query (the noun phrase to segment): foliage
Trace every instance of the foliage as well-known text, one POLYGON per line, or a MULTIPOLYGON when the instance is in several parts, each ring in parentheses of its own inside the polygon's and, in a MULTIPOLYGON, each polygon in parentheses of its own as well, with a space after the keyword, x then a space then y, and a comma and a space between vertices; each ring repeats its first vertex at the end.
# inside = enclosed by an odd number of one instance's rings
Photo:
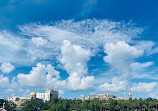
POLYGON ((21 104, 22 108, 23 106, 22 111, 43 111, 45 106, 45 102, 44 104, 43 102, 39 100, 31 99, 31 100, 24 102, 26 103, 21 104))
POLYGON ((24 106, 22 110, 25 111, 41 111, 45 110, 54 111, 102 111, 106 110, 113 111, 120 111, 120 110, 124 111, 141 110, 154 110, 158 109, 158 100, 156 99, 149 98, 145 99, 141 99, 119 100, 115 100, 111 99, 107 100, 97 100, 99 99, 89 100, 82 101, 80 100, 76 100, 56 98, 50 101, 44 103, 38 100, 31 99, 33 100, 28 101, 22 105, 24 106))
POLYGON ((7 111, 15 111, 16 109, 16 105, 12 102, 6 101, 8 100, 0 99, 0 108, 4 107, 3 106, 4 101, 5 102, 4 106, 7 111))

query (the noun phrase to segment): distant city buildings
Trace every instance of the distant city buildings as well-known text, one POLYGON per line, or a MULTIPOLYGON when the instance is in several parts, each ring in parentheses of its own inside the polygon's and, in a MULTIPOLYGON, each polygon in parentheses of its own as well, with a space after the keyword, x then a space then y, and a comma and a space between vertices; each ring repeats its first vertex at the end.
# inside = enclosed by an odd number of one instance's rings
MULTIPOLYGON (((47 89, 46 88, 45 93, 38 93, 40 92, 35 93, 34 91, 30 93, 30 96, 28 97, 19 97, 13 96, 8 98, 8 101, 12 101, 13 102, 18 106, 19 106, 23 103, 27 101, 27 100, 36 99, 43 101, 44 102, 52 100, 50 99, 58 98, 58 91, 50 90, 51 89, 47 89)), ((131 91, 129 91, 128 98, 122 97, 118 97, 114 95, 110 95, 109 92, 108 90, 106 94, 100 94, 90 95, 87 97, 86 98, 84 94, 82 94, 82 97, 77 99, 79 100, 83 100, 81 101, 88 100, 98 99, 101 100, 109 100, 110 98, 116 100, 130 100, 128 99, 133 97, 132 96, 131 91)))
POLYGON ((84 96, 84 93, 81 98, 78 98, 78 100, 83 100, 81 101, 88 100, 98 99, 101 100, 109 100, 110 98, 116 100, 130 100, 128 99, 133 97, 132 96, 132 95, 130 91, 129 92, 129 98, 121 97, 118 97, 113 95, 109 95, 109 91, 107 91, 107 94, 100 94, 90 95, 87 97, 84 96))
POLYGON ((47 89, 46 88, 45 93, 38 93, 40 92, 35 93, 34 91, 32 92, 31 93, 29 97, 19 97, 13 96, 8 98, 8 101, 12 101, 13 102, 17 105, 20 106, 20 105, 28 100, 31 100, 31 98, 41 100, 44 102, 52 100, 50 99, 58 98, 58 91, 50 90, 51 89, 47 89))

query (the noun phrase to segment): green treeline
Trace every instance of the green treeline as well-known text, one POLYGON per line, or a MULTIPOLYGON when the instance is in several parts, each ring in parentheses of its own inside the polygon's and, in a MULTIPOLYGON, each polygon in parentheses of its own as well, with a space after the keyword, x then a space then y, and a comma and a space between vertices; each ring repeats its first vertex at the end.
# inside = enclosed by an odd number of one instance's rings
POLYGON ((16 108, 16 106, 14 103, 6 101, 7 100, 0 99, 0 107, 2 108, 4 101, 5 103, 5 109, 8 111, 158 111, 158 100, 156 99, 149 98, 145 99, 141 99, 119 100, 115 100, 111 99, 107 100, 100 100, 96 99, 89 101, 91 100, 80 101, 82 100, 76 100, 56 98, 50 101, 46 102, 45 103, 39 100, 35 99, 31 99, 30 101, 26 101, 25 103, 21 104, 21 108, 16 108))
POLYGON ((1 99, 0 100, 0 108, 4 107, 3 106, 3 103, 6 103, 4 105, 6 110, 9 111, 15 111, 16 109, 16 105, 12 102, 8 102, 7 100, 1 99))
POLYGON ((99 99, 91 100, 92 101, 88 100, 84 101, 78 100, 62 99, 60 98, 58 99, 54 99, 48 102, 44 103, 38 100, 34 100, 33 98, 32 100, 25 102, 27 103, 22 104, 23 108, 20 110, 25 111, 44 111, 42 110, 51 111, 137 111, 135 110, 144 111, 157 111, 158 109, 158 100, 156 99, 149 98, 145 99, 141 99, 119 100, 115 100, 111 99, 107 100, 97 100, 99 99))

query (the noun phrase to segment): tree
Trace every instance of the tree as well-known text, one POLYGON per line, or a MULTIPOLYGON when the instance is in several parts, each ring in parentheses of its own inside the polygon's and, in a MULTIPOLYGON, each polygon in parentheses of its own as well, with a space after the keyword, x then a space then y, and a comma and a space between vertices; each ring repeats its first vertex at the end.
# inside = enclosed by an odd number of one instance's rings
POLYGON ((16 105, 12 102, 10 102, 6 100, 0 99, 0 107, 2 107, 4 102, 5 102, 4 106, 7 111, 15 111, 16 109, 16 105))
POLYGON ((43 111, 44 109, 44 103, 43 102, 39 100, 32 99, 28 101, 27 101, 24 103, 23 104, 24 108, 23 106, 22 111, 43 111))

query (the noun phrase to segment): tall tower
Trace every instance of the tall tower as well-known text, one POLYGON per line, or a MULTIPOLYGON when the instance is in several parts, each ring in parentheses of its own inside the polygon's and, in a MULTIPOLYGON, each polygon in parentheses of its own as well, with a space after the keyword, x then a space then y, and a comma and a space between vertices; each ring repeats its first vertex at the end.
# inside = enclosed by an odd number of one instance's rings
POLYGON ((129 90, 129 98, 132 98, 131 90, 129 90))

